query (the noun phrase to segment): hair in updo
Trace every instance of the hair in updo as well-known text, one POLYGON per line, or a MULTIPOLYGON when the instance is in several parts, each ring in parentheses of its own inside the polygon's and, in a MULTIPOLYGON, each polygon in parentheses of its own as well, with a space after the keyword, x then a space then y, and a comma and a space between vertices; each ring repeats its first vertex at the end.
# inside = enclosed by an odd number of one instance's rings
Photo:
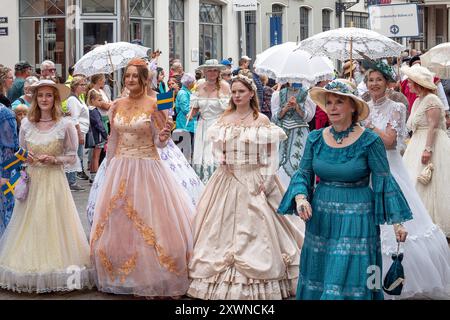
POLYGON ((140 58, 132 58, 128 63, 125 69, 124 74, 124 78, 129 67, 133 66, 137 68, 138 74, 139 79, 138 80, 142 91, 145 91, 148 83, 149 75, 148 65, 147 65, 146 61, 140 58))

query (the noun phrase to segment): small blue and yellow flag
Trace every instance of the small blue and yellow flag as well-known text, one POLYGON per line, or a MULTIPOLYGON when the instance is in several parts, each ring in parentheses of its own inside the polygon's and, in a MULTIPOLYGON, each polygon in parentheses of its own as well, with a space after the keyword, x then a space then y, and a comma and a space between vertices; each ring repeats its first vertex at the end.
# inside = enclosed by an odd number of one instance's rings
POLYGON ((12 175, 8 181, 2 186, 2 191, 5 196, 8 197, 14 196, 15 188, 19 179, 21 176, 20 170, 17 170, 14 175, 12 175))
POLYGON ((12 171, 13 170, 19 167, 24 162, 25 162, 28 156, 28 151, 22 148, 18 148, 20 149, 15 153, 13 157, 7 160, 1 164, 4 170, 12 171))
POLYGON ((174 92, 173 90, 167 91, 169 92, 157 94, 157 107, 159 111, 173 108, 175 98, 174 96, 174 92))

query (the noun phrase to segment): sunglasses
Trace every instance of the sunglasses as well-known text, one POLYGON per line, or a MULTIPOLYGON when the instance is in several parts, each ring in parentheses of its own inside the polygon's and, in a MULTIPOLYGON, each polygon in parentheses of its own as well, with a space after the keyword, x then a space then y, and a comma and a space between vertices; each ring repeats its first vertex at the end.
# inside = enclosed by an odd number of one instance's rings
POLYGON ((230 76, 233 74, 229 73, 222 73, 223 76, 230 76))

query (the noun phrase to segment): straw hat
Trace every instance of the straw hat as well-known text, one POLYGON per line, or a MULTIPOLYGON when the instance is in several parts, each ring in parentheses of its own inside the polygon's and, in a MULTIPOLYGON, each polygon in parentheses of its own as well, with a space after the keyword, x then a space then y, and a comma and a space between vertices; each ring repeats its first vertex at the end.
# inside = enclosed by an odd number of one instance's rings
POLYGON ((438 88, 437 87, 434 83, 433 79, 434 75, 426 68, 420 65, 416 64, 411 67, 405 66, 401 67, 401 72, 407 76, 408 78, 421 86, 431 90, 435 90, 438 88))
POLYGON ((350 85, 348 81, 344 79, 335 79, 326 85, 324 88, 320 87, 314 87, 309 90, 309 94, 311 98, 321 109, 325 111, 326 101, 326 95, 329 93, 350 97, 355 103, 358 114, 358 122, 366 119, 369 114, 369 109, 368 105, 365 101, 360 98, 356 96, 354 86, 350 85))
POLYGON ((226 66, 222 64, 221 65, 217 59, 209 59, 211 60, 206 60, 204 64, 199 66, 198 69, 202 70, 207 69, 217 69, 220 71, 226 68, 226 66))
POLYGON ((63 84, 56 84, 54 81, 45 79, 46 80, 41 80, 33 84, 29 87, 33 92, 34 95, 35 91, 35 90, 41 87, 52 87, 58 90, 60 97, 61 101, 62 101, 66 100, 69 96, 71 92, 69 88, 63 84))
POLYGON ((356 66, 355 62, 350 61, 346 61, 348 62, 345 62, 343 66, 344 74, 346 74, 350 73, 350 68, 352 71, 355 70, 356 66))

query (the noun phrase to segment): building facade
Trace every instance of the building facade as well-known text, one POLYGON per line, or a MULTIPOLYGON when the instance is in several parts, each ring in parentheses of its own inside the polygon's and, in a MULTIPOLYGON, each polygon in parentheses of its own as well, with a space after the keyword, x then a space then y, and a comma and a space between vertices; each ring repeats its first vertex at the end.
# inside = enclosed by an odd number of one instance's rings
MULTIPOLYGON (((20 60, 26 60, 37 67, 45 59, 55 60, 58 73, 64 77, 69 66, 73 64, 94 45, 108 42, 141 40, 146 47, 163 51, 158 64, 167 69, 173 59, 181 59, 187 71, 191 72, 208 58, 222 59, 232 57, 235 64, 240 56, 245 54, 253 58, 259 53, 273 45, 288 41, 299 41, 323 31, 352 24, 356 27, 368 28, 368 0, 258 0, 257 10, 238 12, 233 10, 232 0, 0 0, 0 63, 11 66, 20 60)), ((391 3, 419 2, 422 36, 415 39, 397 39, 418 48, 429 48, 439 43, 449 41, 450 27, 450 0, 392 0, 391 3)))

